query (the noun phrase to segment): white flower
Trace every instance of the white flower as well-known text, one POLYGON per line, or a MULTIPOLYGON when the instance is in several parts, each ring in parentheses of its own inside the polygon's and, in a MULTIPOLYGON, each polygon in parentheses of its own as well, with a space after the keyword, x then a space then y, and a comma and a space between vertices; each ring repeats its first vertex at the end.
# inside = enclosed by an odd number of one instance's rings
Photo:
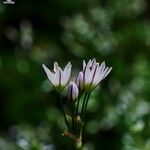
POLYGON ((70 79, 71 71, 72 66, 70 62, 67 64, 63 71, 62 70, 59 66, 57 62, 54 62, 54 69, 52 73, 43 63, 42 66, 43 68, 46 73, 49 80, 58 91, 60 92, 62 91, 69 80, 70 79))
POLYGON ((68 94, 69 100, 72 101, 76 100, 78 98, 79 92, 78 88, 75 82, 73 81, 71 81, 69 85, 68 94))
POLYGON ((85 89, 89 90, 93 90, 105 77, 109 74, 112 69, 112 67, 106 67, 105 62, 103 62, 100 64, 96 62, 96 59, 92 59, 94 60, 89 60, 87 64, 85 63, 87 62, 83 61, 83 80, 85 89))

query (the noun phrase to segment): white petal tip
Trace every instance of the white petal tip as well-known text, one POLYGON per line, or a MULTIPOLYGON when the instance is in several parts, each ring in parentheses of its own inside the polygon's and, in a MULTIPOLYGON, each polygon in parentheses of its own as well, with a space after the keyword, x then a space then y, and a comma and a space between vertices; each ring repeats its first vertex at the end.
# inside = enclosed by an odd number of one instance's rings
POLYGON ((68 62, 68 65, 72 66, 72 63, 70 62, 68 62))
POLYGON ((43 63, 42 66, 44 69, 47 68, 43 63))
POLYGON ((105 64, 105 61, 103 61, 102 64, 105 64))
POLYGON ((56 63, 55 61, 54 64, 58 65, 57 61, 56 63))
POLYGON ((108 68, 110 69, 110 71, 114 68, 112 67, 108 68))

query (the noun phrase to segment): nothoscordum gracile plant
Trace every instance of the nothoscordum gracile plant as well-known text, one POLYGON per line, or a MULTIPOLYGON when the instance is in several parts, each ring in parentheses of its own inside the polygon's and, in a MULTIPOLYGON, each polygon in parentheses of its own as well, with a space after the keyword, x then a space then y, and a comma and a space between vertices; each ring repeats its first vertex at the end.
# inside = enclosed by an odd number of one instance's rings
MULTIPOLYGON (((100 63, 96 62, 96 59, 91 60, 91 58, 87 63, 83 60, 83 67, 82 71, 79 72, 75 81, 71 81, 68 86, 68 90, 67 95, 68 93, 68 98, 66 106, 64 106, 62 99, 60 100, 63 114, 64 118, 67 128, 63 133, 64 136, 67 136, 73 139, 75 143, 76 147, 76 149, 82 149, 82 131, 84 123, 84 119, 91 93, 100 82, 111 72, 112 68, 113 67, 107 67, 103 61, 100 65, 100 63)), ((42 66, 47 75, 48 78, 58 93, 59 91, 60 95, 63 91, 63 90, 69 81, 71 73, 72 64, 69 62, 63 70, 60 68, 57 62, 54 62, 54 69, 52 73, 44 64, 42 66)))

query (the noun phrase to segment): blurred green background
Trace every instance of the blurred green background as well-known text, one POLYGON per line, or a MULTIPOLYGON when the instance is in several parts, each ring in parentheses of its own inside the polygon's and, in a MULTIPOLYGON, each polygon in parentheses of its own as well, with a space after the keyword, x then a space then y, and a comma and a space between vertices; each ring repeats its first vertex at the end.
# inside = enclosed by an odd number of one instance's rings
POLYGON ((74 78, 82 66, 82 59, 87 60, 91 58, 96 58, 98 62, 106 61, 106 64, 113 67, 113 71, 111 73, 92 94, 86 116, 86 122, 83 135, 84 150, 150 150, 150 54, 150 0, 144 0, 68 0, 38 0, 34 1, 26 0, 16 1, 14 5, 7 5, 0 1, 0 123, 0 150, 68 150, 73 150, 71 141, 61 135, 65 127, 61 112, 60 111, 59 97, 50 84, 41 66, 42 62, 52 69, 53 62, 57 61, 61 67, 65 66, 69 60, 73 65, 72 75, 74 78))

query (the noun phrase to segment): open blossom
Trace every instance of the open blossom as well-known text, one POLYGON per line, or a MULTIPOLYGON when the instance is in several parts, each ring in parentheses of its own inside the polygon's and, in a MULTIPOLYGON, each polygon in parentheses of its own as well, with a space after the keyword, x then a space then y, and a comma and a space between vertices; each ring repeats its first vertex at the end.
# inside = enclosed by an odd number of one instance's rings
POLYGON ((112 69, 112 67, 106 67, 105 62, 103 62, 100 64, 96 62, 96 59, 92 59, 94 60, 89 60, 87 64, 85 63, 87 62, 83 61, 83 81, 85 89, 89 90, 93 90, 105 77, 109 74, 112 69))
POLYGON ((72 101, 76 100, 78 98, 79 92, 78 88, 75 82, 73 81, 71 81, 69 85, 68 94, 69 100, 72 101))
POLYGON ((71 71, 72 66, 70 62, 67 64, 63 71, 62 70, 59 66, 57 62, 54 62, 54 68, 52 73, 43 63, 42 66, 43 68, 46 73, 49 80, 58 91, 60 92, 62 91, 69 80, 70 79, 71 71))

